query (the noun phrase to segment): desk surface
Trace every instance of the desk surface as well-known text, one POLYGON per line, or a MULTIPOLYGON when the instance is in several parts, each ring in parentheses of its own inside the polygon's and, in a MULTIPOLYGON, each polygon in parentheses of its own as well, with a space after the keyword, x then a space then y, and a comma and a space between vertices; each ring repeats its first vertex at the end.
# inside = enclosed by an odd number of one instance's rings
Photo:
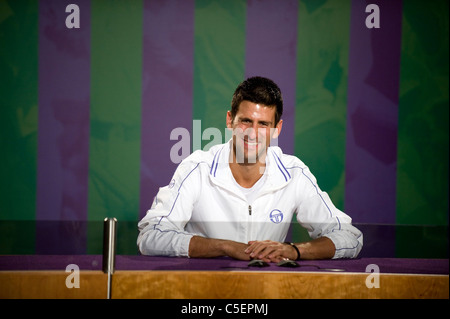
POLYGON ((231 270, 237 270, 252 271, 256 270, 273 271, 293 271, 297 272, 308 271, 331 271, 360 272, 366 272, 366 267, 371 264, 375 264, 380 268, 380 272, 387 273, 439 274, 449 274, 449 263, 448 259, 444 260, 438 259, 403 259, 369 258, 338 260, 312 260, 298 261, 299 267, 294 268, 280 267, 274 263, 270 263, 268 267, 259 268, 257 267, 248 267, 248 262, 244 261, 239 261, 228 258, 202 259, 176 258, 150 257, 144 256, 117 256, 116 265, 116 270, 218 270, 222 271, 231 270))
MULTIPOLYGON (((338 272, 363 273, 368 272, 367 267, 373 264, 378 266, 380 273, 405 274, 422 274, 449 275, 449 259, 420 259, 398 258, 371 258, 328 260, 304 260, 297 262, 301 267, 294 268, 280 267, 273 263, 266 267, 261 268, 253 267, 248 267, 248 262, 235 260, 230 258, 196 259, 173 257, 158 257, 127 255, 117 255, 115 262, 115 271, 130 270, 163 270, 167 271, 174 270, 181 271, 185 270, 208 271, 231 271, 235 270, 244 271, 269 271, 318 272, 338 272)), ((68 264, 75 264, 82 270, 102 270, 102 255, 1 255, 0 260, 0 271, 11 270, 65 270, 68 264)))

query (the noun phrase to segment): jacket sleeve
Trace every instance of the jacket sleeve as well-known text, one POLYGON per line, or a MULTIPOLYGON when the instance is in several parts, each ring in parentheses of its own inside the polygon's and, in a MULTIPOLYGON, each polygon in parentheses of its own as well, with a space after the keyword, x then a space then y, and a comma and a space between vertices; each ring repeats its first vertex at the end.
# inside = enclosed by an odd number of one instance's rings
POLYGON ((139 236, 138 234, 137 243, 140 253, 144 255, 175 256, 188 256, 190 240, 194 234, 185 231, 185 226, 191 217, 193 208, 198 192, 197 188, 199 183, 194 182, 198 176, 198 164, 186 163, 182 162, 178 167, 171 181, 167 186, 160 188, 158 193, 154 200, 151 208, 147 211, 146 215, 138 224, 139 236))
POLYGON ((302 193, 307 195, 302 197, 297 209, 297 220, 308 232, 311 238, 314 239, 321 237, 328 237, 334 244, 336 249, 333 259, 342 258, 356 258, 361 250, 363 245, 363 236, 362 232, 352 225, 352 219, 346 214, 335 207, 327 193, 320 190, 313 175, 306 169, 303 175, 306 180, 302 187, 302 193))

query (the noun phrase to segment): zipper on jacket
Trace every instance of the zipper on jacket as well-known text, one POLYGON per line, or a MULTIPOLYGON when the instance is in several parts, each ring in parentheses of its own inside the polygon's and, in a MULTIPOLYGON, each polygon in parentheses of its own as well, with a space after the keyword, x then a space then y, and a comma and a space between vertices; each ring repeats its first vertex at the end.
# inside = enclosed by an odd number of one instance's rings
POLYGON ((247 232, 246 236, 247 238, 247 242, 248 242, 255 239, 253 238, 252 233, 252 206, 250 205, 248 205, 248 212, 249 214, 247 220, 247 232))

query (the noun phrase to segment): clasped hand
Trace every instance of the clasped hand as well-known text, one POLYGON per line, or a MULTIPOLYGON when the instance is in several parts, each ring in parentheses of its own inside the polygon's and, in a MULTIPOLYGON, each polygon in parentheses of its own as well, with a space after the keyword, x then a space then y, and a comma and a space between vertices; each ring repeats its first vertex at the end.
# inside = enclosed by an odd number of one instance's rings
POLYGON ((262 241, 249 241, 249 246, 245 249, 245 253, 249 256, 250 259, 260 259, 266 262, 279 262, 282 260, 287 259, 296 260, 297 253, 294 248, 289 245, 282 243, 274 241, 268 240, 262 241))

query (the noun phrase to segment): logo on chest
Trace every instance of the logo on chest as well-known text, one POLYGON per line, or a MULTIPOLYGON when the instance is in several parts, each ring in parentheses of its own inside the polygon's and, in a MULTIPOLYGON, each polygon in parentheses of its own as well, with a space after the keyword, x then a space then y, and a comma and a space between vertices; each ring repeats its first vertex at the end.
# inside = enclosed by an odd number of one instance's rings
POLYGON ((269 217, 272 223, 278 224, 282 222, 283 218, 283 214, 280 210, 276 209, 275 209, 270 212, 269 217))

